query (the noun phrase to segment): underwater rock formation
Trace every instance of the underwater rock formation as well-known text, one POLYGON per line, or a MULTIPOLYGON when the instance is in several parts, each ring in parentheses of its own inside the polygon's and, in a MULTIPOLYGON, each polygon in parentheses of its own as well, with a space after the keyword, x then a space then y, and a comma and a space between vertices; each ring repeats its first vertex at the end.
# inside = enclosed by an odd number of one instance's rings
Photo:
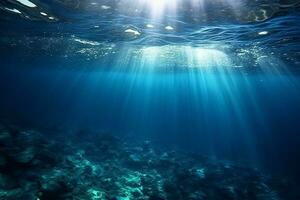
POLYGON ((127 143, 110 135, 90 134, 80 132, 76 134, 56 134, 51 136, 30 130, 23 130, 17 127, 9 126, 0 126, 0 199, 11 200, 19 199, 30 200, 70 200, 74 199, 95 200, 190 200, 219 200, 246 200, 299 199, 299 194, 293 193, 287 190, 292 188, 292 183, 274 179, 261 173, 257 170, 248 168, 235 163, 222 161, 213 161, 207 157, 174 151, 166 152, 153 146, 149 141, 140 144, 134 143, 127 143))

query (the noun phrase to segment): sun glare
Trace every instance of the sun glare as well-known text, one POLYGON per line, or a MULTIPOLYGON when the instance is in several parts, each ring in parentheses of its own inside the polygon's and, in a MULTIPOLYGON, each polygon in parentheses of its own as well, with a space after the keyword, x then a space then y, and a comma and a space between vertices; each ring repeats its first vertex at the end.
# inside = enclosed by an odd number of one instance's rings
POLYGON ((149 11, 151 15, 150 17, 157 20, 161 19, 163 15, 168 14, 172 14, 176 13, 177 6, 178 2, 178 0, 151 0, 153 1, 145 0, 139 0, 139 4, 142 8, 144 10, 149 10, 149 11))

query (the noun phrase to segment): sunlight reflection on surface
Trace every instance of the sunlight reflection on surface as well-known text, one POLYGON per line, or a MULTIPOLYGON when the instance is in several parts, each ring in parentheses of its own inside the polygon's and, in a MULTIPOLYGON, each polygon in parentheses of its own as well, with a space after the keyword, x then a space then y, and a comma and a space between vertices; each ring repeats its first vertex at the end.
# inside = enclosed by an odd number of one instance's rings
POLYGON ((219 67, 230 66, 231 63, 229 57, 223 52, 219 50, 215 49, 203 48, 187 46, 165 45, 167 46, 162 46, 146 47, 141 49, 141 59, 144 63, 149 64, 153 66, 160 66, 163 62, 165 66, 185 67, 191 68, 214 67, 219 67))

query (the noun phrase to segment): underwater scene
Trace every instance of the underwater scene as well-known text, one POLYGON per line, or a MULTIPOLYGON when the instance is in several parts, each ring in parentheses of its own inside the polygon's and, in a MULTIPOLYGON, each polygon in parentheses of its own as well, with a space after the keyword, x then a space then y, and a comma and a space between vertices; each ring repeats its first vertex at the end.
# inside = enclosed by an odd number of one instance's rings
POLYGON ((300 0, 0 0, 0 200, 300 200, 300 0))

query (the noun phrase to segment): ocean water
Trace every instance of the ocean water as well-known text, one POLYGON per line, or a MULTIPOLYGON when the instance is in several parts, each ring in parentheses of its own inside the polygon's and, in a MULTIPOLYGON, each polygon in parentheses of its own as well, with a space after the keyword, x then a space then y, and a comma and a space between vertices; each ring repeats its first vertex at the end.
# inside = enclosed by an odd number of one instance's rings
POLYGON ((1 0, 0 5, 0 115, 1 122, 0 151, 0 199, 173 199, 299 199, 300 173, 300 1, 293 0, 147 0, 1 0), (223 167, 229 162, 234 166, 242 166, 259 171, 265 177, 273 177, 280 181, 267 181, 258 187, 252 187, 252 176, 237 167, 228 174, 219 167, 209 169, 210 165, 198 160, 187 165, 180 153, 204 156, 223 167), (159 153, 149 157, 148 150, 129 150, 122 145, 135 146, 141 143, 150 143, 159 153), (140 163, 144 160, 170 160, 167 169, 140 163), (52 143, 37 142, 33 133, 28 130, 37 132, 52 143), (153 177, 154 186, 135 181, 148 176, 153 177), (101 173, 96 170, 105 164, 118 166, 108 172, 104 166, 101 173), (128 182, 114 179, 118 171, 124 171, 123 175, 128 182), (75 165, 72 169, 64 162, 57 164, 51 160, 67 160, 75 165), (233 188, 248 185, 246 194, 233 188), (89 177, 81 174, 87 166, 91 166, 89 177), (179 189, 166 183, 186 183, 179 189), (9 143, 3 127, 12 134, 8 137, 14 142, 9 143), (212 174, 220 178, 207 180, 203 178, 212 174), (168 157, 164 151, 171 151, 176 155, 168 157), (24 167, 33 166, 38 170, 33 172, 24 167), (95 161, 94 157, 100 154, 105 157, 95 161), (64 187, 57 187, 56 181, 63 182, 64 187), (98 179, 104 180, 113 179, 111 185, 98 179), (110 139, 100 136, 107 134, 116 139, 110 139), (122 141, 121 149, 114 140, 122 141), (156 177, 177 177, 170 180, 156 177), (129 166, 122 159, 132 161, 129 166), (176 166, 183 170, 171 171, 176 166), (75 176, 81 176, 81 181, 75 180, 75 176), (182 176, 184 169, 190 173, 182 176), (191 187, 200 181, 200 186, 191 187), (162 189, 153 191, 162 184, 162 189), (66 180, 65 175, 74 178, 66 180), (230 184, 221 181, 229 179, 230 184), (115 184, 122 188, 117 191, 115 184), (205 166, 198 170, 195 166, 205 166), (40 155, 36 152, 49 152, 40 155), (24 178, 16 179, 20 174, 24 178), (146 191, 139 188, 151 188, 146 191))

